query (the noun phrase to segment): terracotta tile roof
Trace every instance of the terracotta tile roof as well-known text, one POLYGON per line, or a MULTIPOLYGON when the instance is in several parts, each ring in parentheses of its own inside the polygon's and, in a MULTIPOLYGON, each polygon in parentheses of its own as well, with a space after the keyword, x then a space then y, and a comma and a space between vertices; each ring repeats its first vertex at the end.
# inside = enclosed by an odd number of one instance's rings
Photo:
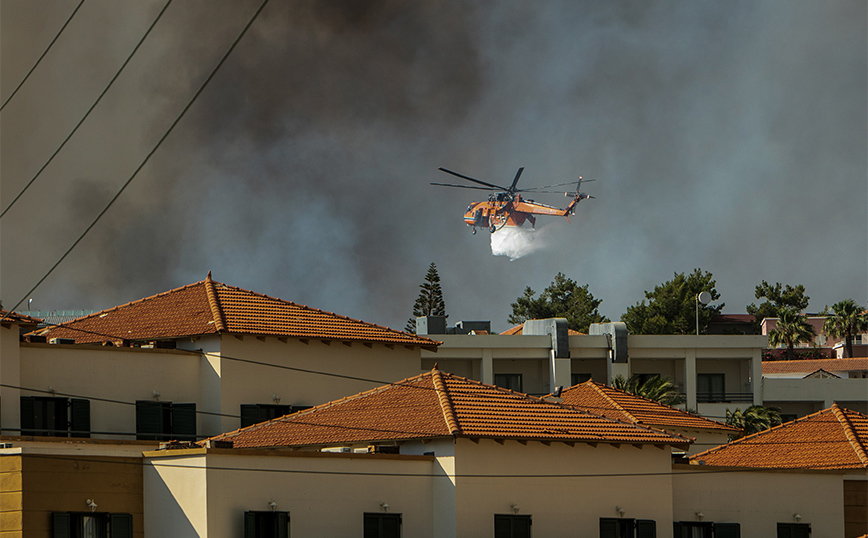
POLYGON ((74 338, 76 343, 115 342, 123 340, 144 341, 222 333, 242 334, 410 345, 434 348, 440 343, 430 339, 394 330, 213 281, 210 274, 205 280, 99 312, 38 332, 46 337, 74 338))
POLYGON ((831 372, 840 371, 845 371, 868 370, 868 358, 843 358, 839 359, 792 360, 788 361, 762 361, 762 371, 764 375, 773 374, 800 373, 809 374, 821 369, 831 372))
MULTIPOLYGON (((511 328, 499 334, 503 335, 523 335, 523 324, 511 328)), ((586 334, 568 328, 568 335, 572 336, 573 335, 581 335, 586 334)))
POLYGON ((685 446, 691 442, 689 438, 580 411, 541 399, 440 371, 435 367, 432 371, 392 384, 219 436, 213 439, 233 441, 235 448, 290 446, 313 446, 445 437, 453 437, 572 442, 645 444, 685 446))
POLYGON ((9 323, 18 323, 28 325, 37 325, 43 321, 40 319, 29 316, 12 311, 12 312, 0 309, 0 318, 3 318, 2 323, 6 324, 9 323))
POLYGON ((662 428, 675 428, 739 432, 739 429, 665 405, 590 380, 564 390, 561 394, 563 404, 618 420, 662 428))
POLYGON ((695 455, 690 458, 692 464, 702 464, 712 466, 778 469, 822 469, 831 470, 868 469, 868 416, 833 404, 830 408, 734 441, 722 446, 695 455))

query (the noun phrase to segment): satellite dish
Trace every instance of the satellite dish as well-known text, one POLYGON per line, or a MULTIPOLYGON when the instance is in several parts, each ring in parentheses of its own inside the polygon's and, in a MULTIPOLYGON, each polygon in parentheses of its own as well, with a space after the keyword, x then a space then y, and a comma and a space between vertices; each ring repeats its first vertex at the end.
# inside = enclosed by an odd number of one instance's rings
POLYGON ((698 301, 704 306, 708 305, 711 301, 712 297, 710 293, 706 291, 702 291, 698 296, 698 301))

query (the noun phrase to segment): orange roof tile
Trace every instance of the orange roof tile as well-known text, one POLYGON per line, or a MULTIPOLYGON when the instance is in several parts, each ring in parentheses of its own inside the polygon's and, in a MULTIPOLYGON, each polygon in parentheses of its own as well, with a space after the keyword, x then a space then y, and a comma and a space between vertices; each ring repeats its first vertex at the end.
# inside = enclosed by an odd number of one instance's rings
POLYGON ((35 325, 41 323, 43 319, 36 318, 18 313, 13 311, 9 311, 0 309, 0 318, 2 318, 2 323, 18 323, 28 325, 35 325))
POLYGON ((213 281, 209 274, 205 280, 89 315, 39 332, 46 337, 74 338, 76 343, 115 342, 123 340, 144 341, 213 334, 224 332, 237 334, 338 340, 410 345, 434 348, 439 342, 423 337, 394 330, 213 281))
POLYGON ((664 428, 678 428, 732 432, 740 432, 737 428, 699 416, 599 383, 590 380, 564 390, 561 394, 563 404, 618 420, 664 428))
POLYGON ((830 408, 734 441, 722 446, 695 455, 690 458, 691 464, 700 464, 712 466, 778 469, 806 469, 829 470, 868 469, 868 416, 833 404, 830 408))
POLYGON ((840 371, 868 370, 868 358, 843 358, 839 359, 825 359, 803 360, 777 361, 762 361, 762 371, 764 375, 775 374, 798 373, 809 374, 821 369, 831 372, 840 371))
POLYGON ((588 413, 541 399, 440 371, 436 369, 421 375, 266 422, 215 437, 216 440, 231 440, 236 448, 291 446, 309 446, 448 437, 482 438, 571 442, 648 444, 685 446, 691 442, 689 438, 588 413))

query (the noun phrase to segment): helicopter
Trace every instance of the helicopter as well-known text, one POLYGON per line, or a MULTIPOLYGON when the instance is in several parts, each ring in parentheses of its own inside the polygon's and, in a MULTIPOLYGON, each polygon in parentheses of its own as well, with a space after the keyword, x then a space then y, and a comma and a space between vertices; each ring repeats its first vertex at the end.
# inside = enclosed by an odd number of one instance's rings
MULTIPOLYGON (((569 221, 570 216, 575 214, 575 206, 582 200, 595 197, 580 191, 583 180, 580 175, 574 192, 564 192, 565 196, 573 198, 567 207, 563 209, 539 203, 522 197, 522 193, 560 193, 564 191, 549 191, 543 190, 572 184, 573 182, 523 189, 518 189, 517 184, 525 167, 519 168, 510 186, 505 187, 486 182, 440 167, 441 171, 477 184, 478 185, 466 185, 439 183, 431 183, 431 185, 493 191, 485 202, 471 202, 464 215, 465 224, 472 227, 472 234, 476 235, 478 227, 487 228, 492 234, 506 226, 520 227, 527 221, 535 225, 537 215, 560 216, 565 217, 569 221)), ((595 181, 591 179, 584 182, 595 181)))

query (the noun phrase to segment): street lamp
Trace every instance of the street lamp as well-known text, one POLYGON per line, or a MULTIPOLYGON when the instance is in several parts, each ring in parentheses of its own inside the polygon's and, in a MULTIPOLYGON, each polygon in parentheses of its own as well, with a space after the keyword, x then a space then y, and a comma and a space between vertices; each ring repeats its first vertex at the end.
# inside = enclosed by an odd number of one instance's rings
POLYGON ((699 336, 699 308, 700 302, 703 306, 707 306, 711 302, 712 298, 711 293, 704 291, 696 295, 696 335, 699 336))

